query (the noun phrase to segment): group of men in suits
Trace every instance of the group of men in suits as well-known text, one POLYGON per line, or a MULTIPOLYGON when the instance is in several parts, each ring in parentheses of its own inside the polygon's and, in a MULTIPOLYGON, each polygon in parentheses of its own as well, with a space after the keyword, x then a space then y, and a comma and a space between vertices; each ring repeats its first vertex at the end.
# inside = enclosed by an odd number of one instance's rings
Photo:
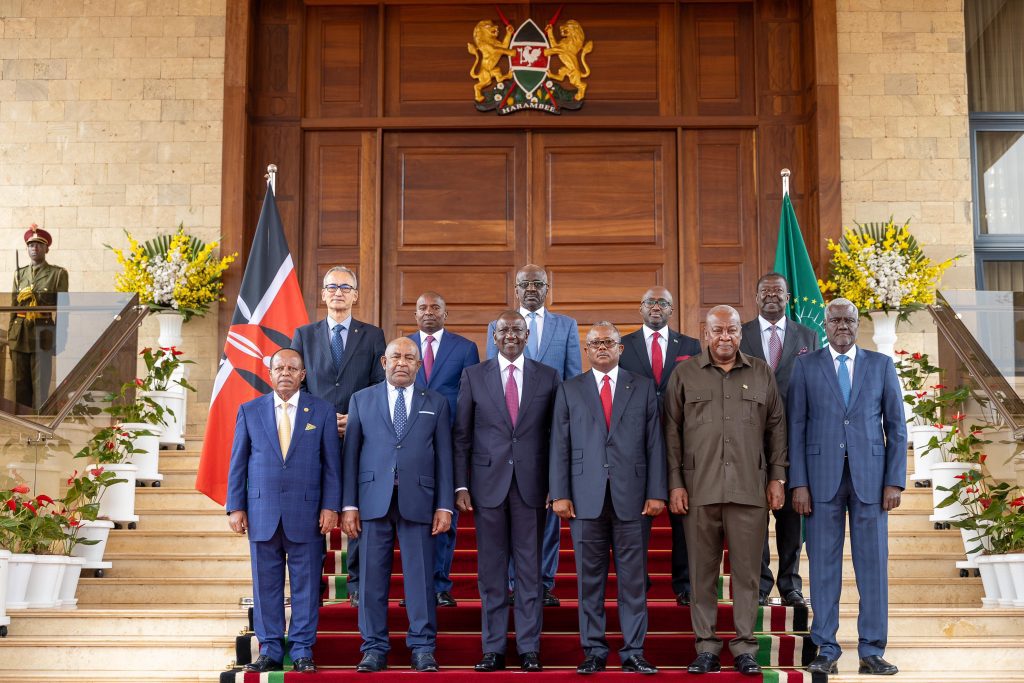
POLYGON ((757 610, 777 583, 783 605, 805 605, 799 571, 802 515, 806 515, 816 611, 812 636, 821 649, 810 670, 835 671, 844 509, 862 526, 854 535, 854 561, 861 593, 861 672, 896 673, 881 657, 885 646, 885 513, 899 504, 907 440, 902 420, 893 420, 901 398, 892 362, 856 347, 856 309, 837 299, 826 310, 827 351, 808 328, 784 317, 790 295, 784 277, 771 272, 757 283, 758 317, 742 325, 735 309, 721 305, 708 312, 702 343, 667 327, 675 305, 668 289, 652 286, 640 300, 641 329, 623 337, 610 321, 593 324, 584 343, 591 369, 583 374, 577 322, 545 309, 549 283, 544 268, 528 264, 515 276, 516 309, 502 312, 488 327, 487 359, 481 363, 474 343, 444 328, 447 309, 440 294, 426 291, 416 303, 417 332, 385 344, 382 330, 351 318, 359 294, 355 273, 344 267, 331 268, 323 279, 328 318, 297 329, 291 347, 270 359, 273 391, 239 410, 227 507, 233 530, 250 533, 260 657, 246 668, 260 672, 280 670, 284 645, 283 581, 286 562, 292 579, 291 655, 297 671, 316 671, 311 649, 316 627, 324 534, 339 521, 348 538, 349 589, 363 637, 361 673, 384 670, 388 656, 387 604, 395 539, 401 544, 411 664, 417 671, 435 671, 436 607, 453 605, 450 575, 458 514, 473 511, 477 533, 483 656, 475 668, 480 673, 505 669, 509 609, 513 613, 520 668, 539 672, 543 606, 559 604, 553 592, 562 519, 570 526, 577 572, 583 675, 604 670, 608 656, 604 604, 610 552, 617 567, 622 669, 650 675, 658 669, 645 659, 647 555, 652 520, 668 505, 672 527, 672 587, 679 605, 691 605, 698 652, 690 673, 718 671, 721 642, 715 634, 715 587, 725 538, 729 541, 737 635, 729 644, 741 674, 759 675, 753 629, 757 610), (808 387, 837 355, 832 380, 839 406, 809 400, 808 387), (768 565, 767 510, 775 512, 779 568, 774 577, 768 565))

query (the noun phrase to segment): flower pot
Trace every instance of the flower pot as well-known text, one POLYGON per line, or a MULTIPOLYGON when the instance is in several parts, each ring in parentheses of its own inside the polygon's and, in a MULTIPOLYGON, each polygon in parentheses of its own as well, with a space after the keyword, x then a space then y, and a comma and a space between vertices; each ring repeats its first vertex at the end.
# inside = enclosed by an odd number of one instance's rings
POLYGON ((180 387, 176 390, 158 391, 150 391, 143 394, 174 414, 164 414, 165 424, 161 431, 158 426, 154 431, 161 432, 158 438, 160 445, 184 446, 183 434, 185 422, 185 391, 180 387))
POLYGON ((1011 581, 1014 591, 1013 607, 1020 608, 1024 608, 1024 553, 1011 553, 1003 556, 1005 564, 1011 577, 1011 581))
POLYGON ((37 556, 28 554, 12 554, 8 562, 8 572, 6 606, 7 611, 25 609, 29 606, 26 599, 26 592, 33 568, 34 568, 37 556))
POLYGON ((894 349, 897 340, 896 327, 898 314, 894 312, 871 311, 869 315, 873 322, 874 326, 874 331, 872 339, 878 352, 887 355, 895 361, 896 360, 894 349))
POLYGON ((995 569, 992 561, 995 556, 987 555, 982 555, 976 558, 976 562, 983 584, 985 595, 982 599, 983 607, 995 607, 999 606, 1000 591, 995 569))
POLYGON ((72 556, 82 558, 89 563, 97 563, 102 562, 104 552, 110 531, 115 524, 108 520, 82 521, 78 535, 80 539, 96 540, 100 543, 90 545, 76 544, 72 550, 72 556))
POLYGON ((147 482, 162 481, 163 477, 158 471, 159 457, 159 437, 162 430, 160 426, 143 423, 126 423, 122 425, 125 430, 133 434, 133 449, 140 452, 133 453, 128 461, 138 467, 135 480, 147 482), (149 432, 149 435, 139 435, 140 432, 149 432))
POLYGON ((86 562, 84 558, 71 556, 66 557, 67 565, 62 582, 59 589, 58 596, 58 606, 63 609, 75 609, 77 606, 77 599, 76 594, 82 570, 86 562))
MULTIPOLYGON (((116 522, 137 522, 139 518, 135 513, 135 480, 138 469, 135 465, 127 464, 105 465, 104 470, 116 472, 118 478, 126 481, 107 487, 101 497, 98 516, 116 522)), ((98 465, 88 465, 91 470, 98 465)))
POLYGON ((12 554, 9 550, 0 549, 0 626, 4 626, 8 623, 6 615, 6 600, 8 577, 8 566, 10 558, 12 554))
POLYGON ((929 517, 930 521, 936 522, 960 519, 967 514, 967 510, 960 501, 942 508, 938 507, 940 503, 948 497, 949 492, 940 490, 940 487, 949 488, 953 487, 958 481, 956 477, 968 471, 980 471, 981 465, 976 463, 938 462, 930 465, 933 499, 934 514, 929 517))
POLYGON ((50 609, 57 606, 58 595, 64 572, 67 566, 66 556, 41 555, 36 557, 36 562, 31 574, 26 591, 26 600, 30 609, 50 609))
POLYGON ((960 529, 962 539, 967 557, 970 562, 975 565, 982 552, 986 552, 991 550, 991 541, 988 537, 984 535, 984 531, 979 529, 964 529, 960 529))
POLYGON ((913 481, 931 480, 931 464, 942 462, 942 453, 940 448, 925 452, 932 437, 937 437, 940 441, 951 428, 947 427, 939 428, 933 425, 911 425, 908 430, 913 444, 914 462, 914 473, 908 477, 913 481))
MULTIPOLYGON (((995 569, 995 573, 999 588, 999 596, 998 603, 1000 607, 1012 607, 1017 596, 1015 591, 1009 564, 1006 560, 1007 555, 993 555, 991 560, 992 564, 995 569)), ((1020 596, 1023 600, 1024 596, 1020 596)))
POLYGON ((183 340, 182 335, 182 329, 184 318, 180 313, 169 311, 161 311, 155 315, 159 325, 159 334, 157 342, 160 347, 164 348, 181 346, 183 340))

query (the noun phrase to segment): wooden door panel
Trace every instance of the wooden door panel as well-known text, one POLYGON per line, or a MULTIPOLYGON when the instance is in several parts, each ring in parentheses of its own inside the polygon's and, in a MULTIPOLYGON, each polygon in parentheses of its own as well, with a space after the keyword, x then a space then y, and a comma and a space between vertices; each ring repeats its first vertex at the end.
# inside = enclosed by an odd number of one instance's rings
POLYGON ((715 305, 726 304, 738 308, 744 320, 754 313, 753 298, 755 284, 759 276, 759 237, 757 207, 757 192, 754 180, 754 132, 750 130, 694 130, 683 132, 682 165, 683 169, 682 230, 680 261, 682 265, 684 313, 683 326, 692 335, 698 335, 707 311, 715 305))
POLYGON ((369 116, 376 112, 378 45, 377 7, 344 8, 313 7, 308 10, 306 22, 306 58, 305 115, 309 117, 340 117, 369 116))
POLYGON ((690 115, 738 115, 755 114, 753 4, 702 3, 681 5, 681 25, 683 113, 690 115))

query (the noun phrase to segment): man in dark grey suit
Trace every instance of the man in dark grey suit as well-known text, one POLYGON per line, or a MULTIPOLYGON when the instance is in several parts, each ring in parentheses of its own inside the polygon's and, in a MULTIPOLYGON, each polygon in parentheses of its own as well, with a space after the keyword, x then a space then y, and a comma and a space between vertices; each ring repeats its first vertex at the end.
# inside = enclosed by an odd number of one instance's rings
MULTIPOLYGON (((325 319, 299 327, 295 331, 291 344, 305 359, 307 368, 305 388, 312 394, 335 405, 338 437, 344 437, 350 398, 355 392, 383 381, 385 376, 380 360, 386 348, 384 334, 380 328, 352 318, 352 307, 358 300, 358 283, 354 272, 343 266, 336 266, 328 270, 323 279, 322 299, 329 310, 325 319)), ((349 572, 347 584, 350 602, 354 606, 358 606, 358 541, 354 538, 348 540, 347 561, 349 572)))
MULTIPOLYGON (((669 329, 668 325, 673 311, 673 297, 665 287, 655 286, 647 290, 641 300, 640 311, 644 324, 640 329, 622 337, 623 351, 618 365, 632 373, 654 379, 660 409, 663 405, 664 393, 673 370, 679 362, 700 354, 701 349, 699 340, 669 329)), ((672 589, 678 605, 685 606, 690 604, 690 583, 687 552, 682 516, 669 512, 672 535, 672 589)))
POLYGON ((574 546, 578 582, 580 635, 585 657, 576 672, 585 675, 605 670, 608 653, 604 604, 610 549, 614 554, 618 585, 617 600, 624 643, 619 653, 624 671, 651 675, 658 670, 642 656, 648 621, 646 601, 647 547, 650 527, 643 519, 661 514, 667 498, 667 466, 654 382, 618 367, 622 347, 618 330, 611 322, 598 322, 589 330, 586 342, 591 371, 566 381, 559 389, 555 400, 550 457, 550 483, 552 506, 558 516, 569 522, 574 546))
POLYGON ((539 655, 543 605, 541 574, 542 539, 548 491, 548 454, 553 400, 560 380, 556 370, 523 356, 529 333, 525 318, 517 311, 505 311, 498 317, 492 337, 499 355, 462 371, 453 434, 455 469, 456 505, 461 512, 475 510, 478 556, 478 583, 481 597, 483 656, 475 671, 488 672, 504 669, 508 627, 508 562, 514 556, 517 573, 514 605, 516 644, 523 671, 542 671, 539 655))
MULTIPOLYGON (((818 337, 812 329, 785 317, 790 295, 786 279, 779 273, 772 272, 764 275, 758 281, 755 299, 759 312, 758 317, 743 324, 740 350, 749 355, 766 361, 772 367, 783 403, 787 397, 789 380, 796 357, 818 349, 820 344, 818 337)), ((801 518, 792 508, 792 491, 787 491, 783 507, 774 511, 775 521, 776 545, 779 561, 777 577, 773 576, 770 566, 770 553, 767 535, 763 547, 759 593, 759 604, 764 606, 776 582, 783 605, 804 606, 806 602, 802 593, 802 580, 798 570, 802 543, 801 518)))

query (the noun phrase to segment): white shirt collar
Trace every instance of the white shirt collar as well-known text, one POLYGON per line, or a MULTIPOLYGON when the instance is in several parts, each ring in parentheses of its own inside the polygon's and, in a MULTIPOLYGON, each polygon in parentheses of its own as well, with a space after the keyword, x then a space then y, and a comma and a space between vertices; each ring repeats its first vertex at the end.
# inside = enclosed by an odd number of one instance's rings
POLYGON ((777 326, 781 332, 785 333, 787 319, 784 315, 780 320, 775 323, 766 320, 763 316, 759 315, 758 317, 760 328, 762 333, 768 332, 773 325, 777 326))
POLYGON ((838 359, 839 355, 846 355, 850 362, 854 361, 857 351, 857 346, 855 345, 848 350, 845 354, 841 354, 832 347, 830 343, 828 347, 834 362, 839 362, 838 359))
POLYGON ((287 402, 282 400, 280 396, 275 391, 273 394, 274 398, 275 410, 280 406, 286 403, 292 407, 297 408, 299 401, 299 397, 300 391, 296 391, 288 400, 287 402))
POLYGON ((525 360, 525 356, 523 353, 513 361, 507 360, 504 356, 499 353, 497 357, 500 371, 504 376, 507 372, 508 365, 515 365, 520 376, 522 376, 525 360))
POLYGON ((420 341, 420 345, 423 346, 426 342, 427 336, 433 336, 435 342, 439 344, 441 339, 444 332, 444 328, 441 328, 436 332, 429 334, 419 329, 420 341))
MULTIPOLYGON (((542 306, 532 313, 535 313, 537 319, 543 319, 545 315, 545 308, 546 307, 542 306)), ((529 316, 531 312, 524 307, 520 307, 519 311, 524 318, 529 322, 529 316)))
POLYGON ((603 378, 607 375, 610 379, 611 383, 613 386, 617 384, 617 377, 619 369, 618 364, 607 373, 602 373, 596 369, 592 369, 599 388, 599 390, 603 382, 603 378))
POLYGON ((335 321, 329 314, 326 318, 329 329, 332 333, 335 326, 339 325, 343 325, 346 330, 350 330, 351 328, 352 317, 351 314, 341 321, 335 321))
POLYGON ((668 326, 664 327, 659 330, 654 330, 645 324, 642 328, 645 341, 649 341, 652 335, 656 332, 658 332, 660 336, 660 339, 668 340, 669 336, 668 326))
POLYGON ((400 391, 404 391, 407 393, 413 389, 415 385, 410 385, 406 387, 398 387, 394 385, 389 382, 386 382, 389 392, 396 394, 400 391))

